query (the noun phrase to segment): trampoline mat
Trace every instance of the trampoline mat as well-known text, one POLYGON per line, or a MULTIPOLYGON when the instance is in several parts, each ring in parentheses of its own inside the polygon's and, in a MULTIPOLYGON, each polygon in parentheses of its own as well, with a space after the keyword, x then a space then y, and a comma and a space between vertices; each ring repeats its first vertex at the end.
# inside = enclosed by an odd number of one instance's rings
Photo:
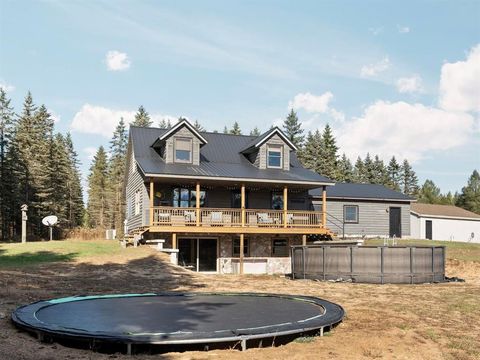
POLYGON ((50 333, 91 338, 120 340, 151 343, 173 343, 180 341, 200 342, 206 339, 222 339, 250 335, 289 333, 299 332, 318 327, 327 326, 340 321, 344 317, 343 309, 339 306, 317 298, 310 297, 263 294, 156 294, 79 297, 42 301, 17 309, 12 316, 13 321, 21 326, 50 333))

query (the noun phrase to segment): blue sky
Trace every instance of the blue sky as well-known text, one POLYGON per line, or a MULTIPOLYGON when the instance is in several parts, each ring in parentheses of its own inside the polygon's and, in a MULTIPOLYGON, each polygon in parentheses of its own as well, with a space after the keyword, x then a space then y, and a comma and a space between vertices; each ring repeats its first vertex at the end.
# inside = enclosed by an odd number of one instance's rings
POLYGON ((306 130, 321 128, 328 122, 333 128, 340 146, 353 160, 369 151, 388 159, 393 155, 411 160, 421 182, 430 177, 444 191, 460 190, 473 170, 480 167, 480 1, 295 1, 31 1, 0 1, 0 85, 7 89, 16 109, 20 110, 25 93, 30 89, 37 104, 44 103, 57 119, 57 129, 62 132, 71 131, 85 174, 89 166, 92 153, 99 145, 106 145, 120 116, 130 119, 141 103, 156 121, 181 116, 199 120, 208 130, 221 129, 238 121, 246 134, 257 125, 262 131, 282 121, 291 106, 295 108, 306 130))

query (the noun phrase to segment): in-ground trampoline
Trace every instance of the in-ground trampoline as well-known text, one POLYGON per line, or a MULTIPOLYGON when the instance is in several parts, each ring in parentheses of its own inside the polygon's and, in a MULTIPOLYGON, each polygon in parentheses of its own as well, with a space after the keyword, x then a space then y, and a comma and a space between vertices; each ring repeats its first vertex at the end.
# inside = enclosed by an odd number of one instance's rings
POLYGON ((209 349, 221 345, 240 348, 244 350, 248 347, 281 343, 303 334, 317 333, 321 335, 342 320, 345 314, 342 306, 314 297, 268 294, 242 293, 152 293, 148 294, 134 294, 73 297, 41 301, 20 307, 12 313, 12 320, 17 326, 37 334, 40 340, 49 340, 87 343, 93 348, 101 348, 102 344, 124 346, 128 354, 132 352, 132 346, 138 347, 156 345, 186 349, 195 348, 209 349))

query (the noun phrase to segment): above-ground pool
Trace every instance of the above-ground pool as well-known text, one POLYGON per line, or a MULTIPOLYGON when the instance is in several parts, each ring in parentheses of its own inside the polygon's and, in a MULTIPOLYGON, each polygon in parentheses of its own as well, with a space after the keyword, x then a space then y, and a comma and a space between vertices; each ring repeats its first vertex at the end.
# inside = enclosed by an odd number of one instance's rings
POLYGON ((242 293, 225 294, 201 293, 162 293, 160 294, 134 294, 74 297, 41 301, 18 308, 12 315, 13 322, 18 326, 35 333, 42 339, 86 341, 92 344, 110 343, 126 345, 127 352, 132 353, 132 347, 150 344, 175 346, 202 345, 203 349, 222 343, 232 347, 262 346, 262 340, 267 344, 272 340, 280 342, 282 337, 290 337, 312 332, 321 332, 342 321, 344 314, 343 307, 315 297, 266 294, 242 293))
POLYGON ((416 283, 443 282, 445 278, 445 246, 371 246, 341 245, 324 245, 293 246, 291 250, 292 277, 297 279, 346 280, 363 283, 416 283))

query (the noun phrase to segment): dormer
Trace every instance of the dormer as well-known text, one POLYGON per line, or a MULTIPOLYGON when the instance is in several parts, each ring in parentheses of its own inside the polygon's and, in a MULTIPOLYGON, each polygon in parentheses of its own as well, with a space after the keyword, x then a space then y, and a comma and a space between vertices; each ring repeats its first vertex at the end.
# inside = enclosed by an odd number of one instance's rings
POLYGON ((242 152, 254 165, 261 169, 278 169, 288 171, 290 170, 290 152, 298 149, 279 128, 275 127, 253 140, 242 152))
POLYGON ((152 145, 168 164, 200 165, 200 149, 203 145, 207 144, 207 140, 202 136, 188 120, 182 119, 176 124, 157 139, 152 145))

